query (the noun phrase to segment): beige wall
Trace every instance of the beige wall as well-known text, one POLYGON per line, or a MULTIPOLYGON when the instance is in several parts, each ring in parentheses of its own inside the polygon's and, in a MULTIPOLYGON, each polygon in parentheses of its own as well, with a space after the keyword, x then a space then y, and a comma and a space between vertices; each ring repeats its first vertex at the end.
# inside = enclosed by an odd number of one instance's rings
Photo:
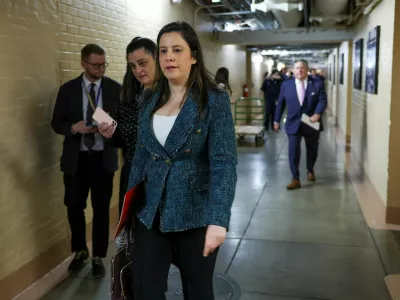
POLYGON ((356 40, 359 38, 364 38, 362 90, 353 90, 352 116, 352 151, 364 169, 369 178, 376 189, 382 201, 386 204, 387 194, 388 166, 388 148, 390 121, 392 78, 393 44, 395 0, 387 0, 380 3, 371 14, 358 25, 356 40), (377 25, 381 25, 380 50, 379 60, 378 93, 379 94, 375 95, 364 92, 365 86, 366 46, 368 38, 368 32, 377 25))
MULTIPOLYGON (((59 160, 62 138, 54 134, 49 125, 55 98, 59 84, 77 76, 80 72, 80 49, 84 44, 92 42, 102 44, 106 49, 110 65, 106 75, 121 81, 125 70, 124 54, 126 45, 134 36, 139 35, 155 39, 160 28, 170 21, 183 20, 193 24, 194 6, 189 0, 174 6, 170 1, 148 0, 40 0, 36 1, 0 1, 0 79, 0 100, 2 135, 0 146, 1 159, 0 206, 0 281, 38 257, 57 243, 65 241, 69 233, 63 201, 63 192, 62 175, 59 170, 59 160)), ((214 44, 211 33, 200 33, 204 49, 206 64, 212 73, 222 65, 231 70, 231 81, 235 97, 241 94, 241 86, 245 80, 245 53, 243 48, 236 46, 214 44)), ((118 175, 117 173, 114 188, 114 197, 111 205, 116 205, 118 190, 118 175)), ((210 24, 200 20, 201 28, 210 28, 210 24)), ((34 272, 28 272, 29 281, 35 280, 34 272)), ((88 222, 91 213, 88 208, 88 222)), ((19 286, 12 291, 23 288, 19 286)), ((65 249, 69 249, 66 242, 65 249)))
POLYGON ((391 93, 390 122, 389 156, 388 179, 387 211, 386 218, 387 222, 392 223, 400 224, 400 187, 399 183, 400 177, 400 155, 399 157, 400 149, 400 117, 399 119, 400 104, 399 100, 400 96, 400 73, 396 72, 400 65, 400 57, 398 54, 400 47, 400 3, 397 1, 395 8, 395 16, 393 50, 392 48, 393 57, 392 70, 396 70, 391 75, 392 86, 391 93))

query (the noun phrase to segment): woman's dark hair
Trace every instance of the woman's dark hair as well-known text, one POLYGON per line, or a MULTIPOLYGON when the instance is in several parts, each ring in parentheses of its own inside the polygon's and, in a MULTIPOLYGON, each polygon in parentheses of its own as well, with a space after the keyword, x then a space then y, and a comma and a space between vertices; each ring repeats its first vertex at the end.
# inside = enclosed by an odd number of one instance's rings
POLYGON ((229 71, 227 68, 223 67, 222 67, 218 69, 215 76, 215 81, 217 84, 221 83, 225 85, 225 86, 228 90, 230 94, 231 95, 232 95, 232 91, 231 87, 229 83, 229 71))
POLYGON ((271 75, 279 74, 279 71, 277 69, 273 69, 275 70, 272 70, 271 75))
POLYGON ((159 60, 160 46, 160 40, 163 34, 167 33, 176 32, 180 33, 182 37, 186 42, 188 44, 191 51, 191 55, 196 59, 196 63, 192 65, 188 81, 186 85, 187 90, 182 101, 181 106, 183 105, 190 92, 198 105, 201 114, 202 113, 208 101, 208 90, 219 90, 217 86, 211 77, 205 66, 202 48, 198 37, 195 31, 188 23, 182 21, 170 23, 164 26, 160 31, 157 38, 157 45, 156 76, 155 74, 156 82, 154 90, 161 91, 160 98, 153 112, 157 111, 161 107, 166 104, 170 96, 170 90, 167 78, 164 75, 161 69, 159 60))
POLYGON ((131 103, 135 101, 135 97, 140 93, 141 89, 141 84, 135 77, 129 64, 128 59, 128 55, 136 50, 143 49, 146 53, 150 55, 155 59, 157 50, 156 44, 151 40, 147 38, 135 37, 128 45, 126 49, 126 59, 127 63, 126 72, 124 76, 123 82, 122 93, 122 101, 125 101, 131 103))

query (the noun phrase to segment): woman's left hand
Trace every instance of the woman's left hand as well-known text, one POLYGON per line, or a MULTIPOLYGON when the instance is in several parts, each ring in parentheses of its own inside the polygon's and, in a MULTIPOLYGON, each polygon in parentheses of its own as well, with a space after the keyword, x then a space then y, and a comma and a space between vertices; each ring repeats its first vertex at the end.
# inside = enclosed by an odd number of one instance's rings
POLYGON ((109 125, 106 123, 101 123, 98 127, 98 129, 102 136, 106 138, 111 138, 114 132, 114 127, 111 123, 111 125, 109 125))
POLYGON ((225 240, 226 236, 226 228, 220 226, 214 225, 209 225, 207 229, 204 248, 203 255, 205 257, 206 257, 222 244, 225 240))

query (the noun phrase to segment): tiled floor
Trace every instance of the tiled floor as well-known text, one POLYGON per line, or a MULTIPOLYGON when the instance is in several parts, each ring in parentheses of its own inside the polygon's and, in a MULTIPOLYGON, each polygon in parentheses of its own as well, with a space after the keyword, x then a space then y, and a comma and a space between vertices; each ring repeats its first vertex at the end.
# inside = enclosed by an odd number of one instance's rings
MULTIPOLYGON (((397 242, 399 233, 388 231, 376 230, 368 228, 361 212, 354 192, 344 170, 344 152, 335 144, 333 133, 329 129, 322 135, 319 159, 316 167, 317 183, 309 184, 306 180, 304 154, 301 163, 303 189, 295 191, 288 191, 284 188, 291 178, 287 161, 287 140, 284 134, 267 134, 265 147, 256 148, 249 139, 244 146, 239 147, 238 181, 236 199, 233 206, 231 226, 227 240, 220 251, 216 271, 236 281, 241 288, 242 300, 303 300, 308 299, 341 300, 386 300, 390 299, 384 280, 385 275, 400 272, 400 251, 397 242)), ((109 299, 108 292, 109 279, 95 280, 90 278, 89 266, 76 278, 68 278, 42 299, 48 300, 87 299, 109 299)))

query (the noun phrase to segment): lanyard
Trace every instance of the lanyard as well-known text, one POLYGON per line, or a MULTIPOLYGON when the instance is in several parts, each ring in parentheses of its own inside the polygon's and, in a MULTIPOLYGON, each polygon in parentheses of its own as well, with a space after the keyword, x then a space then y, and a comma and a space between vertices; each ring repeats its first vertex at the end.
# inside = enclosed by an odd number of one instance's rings
POLYGON ((90 104, 93 110, 94 111, 95 111, 99 101, 100 95, 102 91, 102 83, 103 83, 102 81, 98 90, 96 99, 96 103, 93 102, 93 100, 90 95, 83 81, 82 80, 82 84, 84 88, 85 93, 90 104))

